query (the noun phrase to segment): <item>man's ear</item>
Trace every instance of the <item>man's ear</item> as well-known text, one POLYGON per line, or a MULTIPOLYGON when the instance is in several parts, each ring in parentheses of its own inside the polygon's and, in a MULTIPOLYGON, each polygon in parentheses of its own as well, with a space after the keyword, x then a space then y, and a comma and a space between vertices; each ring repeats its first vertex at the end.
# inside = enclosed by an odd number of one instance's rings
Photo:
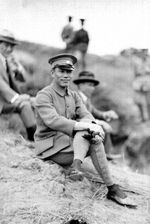
POLYGON ((52 69, 51 72, 51 77, 54 78, 54 69, 52 69))

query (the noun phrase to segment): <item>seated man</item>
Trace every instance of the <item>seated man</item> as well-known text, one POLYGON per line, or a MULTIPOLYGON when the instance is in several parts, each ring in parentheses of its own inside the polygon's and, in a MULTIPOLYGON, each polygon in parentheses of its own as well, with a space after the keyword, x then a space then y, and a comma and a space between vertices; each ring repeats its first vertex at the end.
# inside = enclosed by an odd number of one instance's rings
POLYGON ((49 63, 51 64, 51 74, 53 79, 52 83, 40 91, 38 93, 36 97, 36 104, 35 102, 37 127, 35 135, 35 144, 37 157, 47 161, 50 160, 62 166, 72 166, 74 172, 71 174, 78 174, 79 180, 80 180, 82 173, 82 164, 86 156, 90 156, 95 167, 98 173, 103 179, 108 189, 107 198, 114 200, 121 204, 124 204, 127 198, 126 194, 121 190, 119 186, 114 183, 109 170, 106 157, 102 140, 103 140, 103 130, 99 125, 95 124, 95 120, 91 113, 86 108, 80 97, 76 91, 72 91, 69 87, 73 74, 74 66, 78 60, 73 55, 67 54, 61 54, 49 59, 49 63), (89 134, 91 138, 87 138, 89 134))
MULTIPOLYGON (((29 95, 25 94, 20 94, 20 92, 15 79, 16 79, 17 76, 21 77, 19 73, 21 71, 18 71, 18 74, 15 74, 12 68, 12 63, 8 59, 12 52, 15 45, 18 44, 14 37, 9 31, 5 30, 3 30, 0 34, 0 113, 4 113, 8 111, 11 112, 18 112, 25 126, 27 133, 28 139, 32 141, 34 140, 34 134, 36 127, 35 119, 33 110, 32 109, 32 99, 29 95)), ((24 78, 22 77, 21 81, 24 78)))
POLYGON ((113 119, 117 119, 118 117, 118 116, 115 112, 111 110, 105 112, 97 109, 92 105, 91 100, 90 100, 95 89, 95 85, 96 87, 99 83, 99 81, 95 79, 94 74, 91 72, 87 71, 83 71, 79 73, 79 77, 73 81, 77 86, 79 95, 80 95, 83 102, 86 106, 87 108, 97 120, 96 119, 96 123, 102 126, 105 132, 105 140, 104 142, 106 154, 108 160, 112 160, 118 158, 120 158, 120 155, 114 154, 112 154, 113 150, 113 146, 111 141, 110 134, 112 131, 112 129, 108 122, 112 120, 113 119))

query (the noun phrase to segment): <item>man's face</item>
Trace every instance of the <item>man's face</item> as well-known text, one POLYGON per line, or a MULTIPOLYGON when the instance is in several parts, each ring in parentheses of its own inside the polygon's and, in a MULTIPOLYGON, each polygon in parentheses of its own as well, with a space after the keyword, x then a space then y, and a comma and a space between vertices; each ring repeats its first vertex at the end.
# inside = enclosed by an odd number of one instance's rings
POLYGON ((78 86, 79 90, 85 94, 86 96, 90 98, 92 95, 95 89, 95 86, 93 82, 83 82, 85 83, 80 83, 78 86))
POLYGON ((0 50, 1 54, 5 57, 8 57, 13 51, 14 45, 11 44, 6 42, 1 42, 0 45, 0 50))
POLYGON ((53 80, 55 83, 56 84, 60 87, 65 88, 69 86, 70 82, 72 79, 73 71, 69 70, 65 70, 58 67, 56 67, 53 71, 52 69, 52 74, 53 80))

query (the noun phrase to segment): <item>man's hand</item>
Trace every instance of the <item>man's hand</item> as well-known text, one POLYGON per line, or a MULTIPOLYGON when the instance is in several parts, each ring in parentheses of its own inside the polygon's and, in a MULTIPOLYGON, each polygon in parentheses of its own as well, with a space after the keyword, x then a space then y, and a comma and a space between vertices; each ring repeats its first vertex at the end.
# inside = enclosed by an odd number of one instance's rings
POLYGON ((75 127, 74 125, 74 130, 77 131, 81 131, 88 130, 98 133, 102 138, 103 140, 105 135, 105 134, 102 127, 99 125, 87 122, 76 122, 75 127))
POLYGON ((104 120, 106 120, 108 122, 115 119, 118 119, 118 116, 116 112, 112 110, 110 110, 103 113, 103 115, 104 120))
POLYGON ((83 139, 84 138, 90 142, 92 144, 98 144, 102 142, 103 142, 104 139, 102 138, 98 132, 96 132, 88 130, 88 133, 83 135, 83 139))
POLYGON ((18 96, 18 97, 13 104, 16 106, 14 107, 17 107, 21 109, 28 101, 29 103, 30 97, 30 96, 26 94, 22 94, 18 96))
POLYGON ((30 97, 30 100, 32 107, 35 107, 35 97, 30 97))
POLYGON ((104 139, 100 138, 102 137, 100 136, 98 134, 96 135, 91 139, 91 143, 93 144, 97 144, 101 143, 104 139))

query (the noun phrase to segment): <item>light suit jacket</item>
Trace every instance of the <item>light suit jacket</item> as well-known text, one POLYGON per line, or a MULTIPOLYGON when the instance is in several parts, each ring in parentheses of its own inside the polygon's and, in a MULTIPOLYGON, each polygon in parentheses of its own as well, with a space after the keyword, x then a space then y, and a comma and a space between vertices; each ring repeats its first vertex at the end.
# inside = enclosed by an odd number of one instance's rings
POLYGON ((90 113, 94 116, 94 118, 102 120, 104 120, 103 113, 104 115, 104 112, 100 110, 99 110, 92 104, 90 99, 86 97, 84 93, 80 91, 78 91, 79 94, 83 102, 86 106, 86 107, 90 113))
POLYGON ((52 84, 46 87, 37 94, 36 101, 36 111, 37 129, 35 134, 36 154, 40 156, 41 158, 45 158, 52 155, 65 148, 72 144, 73 130, 76 121, 84 118, 86 119, 95 120, 93 116, 89 113, 77 92, 68 89, 67 93, 58 88, 59 87, 52 83, 52 84))
POLYGON ((11 76, 13 75, 12 73, 7 71, 5 59, 0 53, 0 113, 1 113, 4 103, 10 103, 12 98, 19 92, 19 90, 15 82, 13 77, 11 76))

